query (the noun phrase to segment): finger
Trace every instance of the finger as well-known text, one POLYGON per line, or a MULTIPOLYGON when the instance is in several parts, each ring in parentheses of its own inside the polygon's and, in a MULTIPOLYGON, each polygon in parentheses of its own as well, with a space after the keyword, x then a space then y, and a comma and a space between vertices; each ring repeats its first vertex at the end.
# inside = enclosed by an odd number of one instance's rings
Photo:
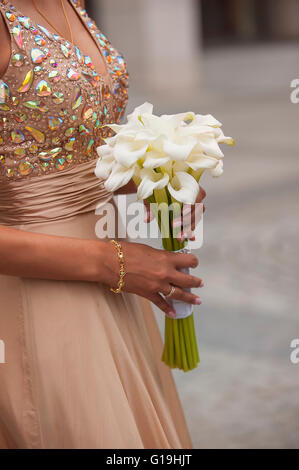
POLYGON ((174 275, 169 277, 172 279, 170 279, 171 283, 179 287, 184 288, 199 288, 204 287, 204 283, 202 279, 201 278, 184 273, 185 272, 176 271, 174 275))
POLYGON ((200 186, 199 188, 199 192, 197 197, 196 202, 202 202, 203 200, 204 198, 205 200, 206 194, 206 193, 204 189, 200 186))
POLYGON ((167 315, 172 318, 174 318, 176 317, 176 313, 171 305, 166 302, 160 294, 154 294, 150 299, 153 303, 167 315))
POLYGON ((199 296, 196 295, 184 290, 177 286, 176 286, 175 290, 171 297, 171 299, 179 300, 187 303, 196 305, 200 305, 202 302, 199 296))
POLYGON ((147 223, 148 223, 153 219, 154 215, 151 210, 150 208, 150 204, 145 200, 144 201, 144 211, 145 209, 144 222, 147 223))
POLYGON ((197 258, 194 254, 190 253, 172 253, 172 259, 176 268, 187 268, 185 267, 195 268, 198 266, 199 262, 197 258))

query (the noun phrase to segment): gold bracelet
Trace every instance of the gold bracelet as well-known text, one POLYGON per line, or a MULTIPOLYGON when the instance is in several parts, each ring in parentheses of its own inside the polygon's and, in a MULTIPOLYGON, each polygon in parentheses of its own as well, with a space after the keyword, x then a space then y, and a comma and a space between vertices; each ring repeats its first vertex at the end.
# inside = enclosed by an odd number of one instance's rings
POLYGON ((110 290, 115 293, 120 293, 122 289, 125 284, 124 279, 126 273, 124 265, 124 256, 121 245, 120 243, 113 239, 109 241, 116 247, 120 266, 119 275, 119 279, 117 288, 110 287, 110 290))

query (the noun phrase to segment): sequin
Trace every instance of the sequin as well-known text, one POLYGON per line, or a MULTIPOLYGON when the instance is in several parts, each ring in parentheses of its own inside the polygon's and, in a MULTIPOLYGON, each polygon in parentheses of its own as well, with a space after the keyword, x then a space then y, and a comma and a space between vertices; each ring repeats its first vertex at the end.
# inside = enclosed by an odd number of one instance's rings
POLYGON ((25 139, 24 134, 20 131, 16 130, 12 130, 10 134, 10 138, 11 142, 16 143, 20 143, 25 141, 25 139))
POLYGON ((59 71, 50 71, 48 75, 49 79, 50 79, 57 83, 58 82, 61 80, 61 77, 59 73, 57 72, 59 71))
POLYGON ((28 71, 21 86, 18 90, 19 93, 23 93, 27 92, 30 88, 32 84, 33 80, 34 74, 33 70, 29 70, 31 71, 28 71))
POLYGON ((74 150, 75 142, 76 144, 76 139, 75 137, 71 137, 67 143, 65 144, 64 148, 69 151, 70 151, 74 150))
POLYGON ((42 97, 49 96, 51 93, 51 88, 48 82, 44 80, 41 80, 37 83, 36 88, 37 95, 42 97))
POLYGON ((14 152, 15 157, 19 159, 21 159, 25 157, 26 153, 26 149, 22 148, 17 148, 14 152))
POLYGON ((52 40, 53 38, 52 34, 44 27, 42 25, 38 24, 37 23, 38 28, 48 37, 48 39, 52 40))
POLYGON ((15 21, 16 17, 15 14, 10 11, 7 11, 5 14, 9 21, 11 22, 15 21))
POLYGON ((48 125, 50 129, 51 130, 55 130, 59 128, 62 125, 63 121, 61 118, 51 116, 48 120, 48 125))
POLYGON ((91 139, 88 144, 87 148, 86 149, 86 154, 89 158, 92 154, 92 152, 94 141, 94 139, 91 139))
POLYGON ((25 162, 21 162, 18 167, 19 171, 22 176, 26 176, 33 172, 34 166, 28 161, 23 161, 25 162))
POLYGON ((66 165, 66 162, 64 158, 61 157, 57 159, 55 163, 55 167, 60 171, 64 169, 66 165))
POLYGON ((16 67, 20 67, 22 66, 24 62, 24 58, 22 54, 17 53, 12 56, 12 64, 16 67))
POLYGON ((15 120, 20 123, 25 121, 27 117, 25 113, 19 113, 15 115, 15 120))
POLYGON ((23 49, 23 43, 22 34, 22 30, 20 25, 17 25, 12 28, 12 33, 15 41, 17 45, 20 49, 23 49))
POLYGON ((50 65, 55 68, 57 68, 58 64, 55 59, 50 59, 50 65))
POLYGON ((84 64, 82 63, 84 62, 83 55, 80 50, 77 46, 75 46, 75 50, 77 58, 80 64, 84 64))
POLYGON ((72 104, 72 109, 74 110, 78 108, 81 104, 82 102, 82 98, 81 91, 80 87, 76 87, 74 93, 72 104))
POLYGON ((65 135, 65 136, 69 137, 73 135, 76 129, 77 128, 71 127, 67 129, 66 128, 65 135))
POLYGON ((44 113, 47 112, 48 112, 48 108, 43 102, 39 101, 32 101, 33 100, 22 103, 24 106, 30 109, 35 109, 40 111, 44 113))
POLYGON ((71 54, 71 52, 68 47, 67 47, 63 44, 61 44, 61 50, 63 54, 66 58, 69 58, 71 54))
POLYGON ((30 126, 26 126, 25 128, 32 136, 36 141, 40 143, 44 143, 45 139, 45 134, 39 130, 30 126))
POLYGON ((30 27, 30 22, 28 17, 26 16, 18 16, 18 21, 27 29, 31 28, 30 27))
POLYGON ((44 61, 46 57, 46 54, 41 50, 37 48, 32 48, 31 51, 31 59, 34 64, 38 64, 44 61))
POLYGON ((83 109, 82 116, 83 120, 87 120, 90 119, 93 113, 93 108, 89 106, 87 106, 83 109))
POLYGON ((44 46, 46 43, 43 37, 42 36, 37 34, 35 37, 35 41, 37 45, 42 46, 44 46))
POLYGON ((70 67, 67 71, 67 76, 70 80, 75 81, 79 80, 80 78, 80 73, 71 68, 70 67))
POLYGON ((54 102, 54 103, 59 104, 63 102, 64 100, 64 96, 62 92, 54 92, 52 96, 52 98, 54 102))

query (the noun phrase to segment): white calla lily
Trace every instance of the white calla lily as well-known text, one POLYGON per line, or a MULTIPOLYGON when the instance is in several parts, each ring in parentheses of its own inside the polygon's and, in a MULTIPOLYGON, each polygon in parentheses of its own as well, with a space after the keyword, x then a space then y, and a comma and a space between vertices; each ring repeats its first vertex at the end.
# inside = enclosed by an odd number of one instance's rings
POLYGON ((98 178, 103 179, 107 179, 111 171, 115 161, 113 154, 110 147, 107 145, 101 145, 101 146, 97 148, 97 152, 100 158, 98 159, 95 170, 95 174, 98 178))
POLYGON ((168 190, 172 197, 176 200, 185 204, 194 204, 198 195, 199 190, 199 186, 197 182, 193 177, 193 176, 185 172, 177 172, 168 185, 168 190))
POLYGON ((115 145, 113 149, 115 160, 122 165, 127 168, 131 167, 134 164, 141 158, 144 156, 146 151, 148 147, 148 143, 141 141, 136 142, 133 138, 127 139, 122 136, 122 137, 115 145))
POLYGON ((109 176, 106 180, 104 184, 105 187, 107 191, 111 192, 115 191, 121 187, 125 186, 132 178, 134 174, 135 170, 135 167, 133 165, 131 168, 127 168, 118 163, 114 163, 114 165, 111 172, 109 176))
POLYGON ((177 138, 176 141, 164 140, 163 147, 165 152, 171 160, 180 161, 185 161, 190 154, 198 141, 193 137, 188 137, 184 139, 177 138))
POLYGON ((168 185, 169 177, 167 173, 163 174, 164 173, 158 173, 151 169, 145 169, 145 168, 140 171, 140 175, 141 181, 138 187, 137 194, 137 199, 145 199, 153 194, 154 189, 161 189, 168 185))
POLYGON ((211 175, 214 177, 220 177, 223 173, 223 161, 221 160, 219 160, 217 166, 215 168, 210 170, 211 175))

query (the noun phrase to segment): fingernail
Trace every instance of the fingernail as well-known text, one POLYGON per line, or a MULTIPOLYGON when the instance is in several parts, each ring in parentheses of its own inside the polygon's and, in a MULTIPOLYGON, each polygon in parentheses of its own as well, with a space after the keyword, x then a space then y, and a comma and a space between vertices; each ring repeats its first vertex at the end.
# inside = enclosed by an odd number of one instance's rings
POLYGON ((204 282, 202 280, 199 286, 200 287, 204 287, 204 282))
POLYGON ((195 300, 195 304, 200 305, 202 302, 200 298, 198 298, 195 300))

